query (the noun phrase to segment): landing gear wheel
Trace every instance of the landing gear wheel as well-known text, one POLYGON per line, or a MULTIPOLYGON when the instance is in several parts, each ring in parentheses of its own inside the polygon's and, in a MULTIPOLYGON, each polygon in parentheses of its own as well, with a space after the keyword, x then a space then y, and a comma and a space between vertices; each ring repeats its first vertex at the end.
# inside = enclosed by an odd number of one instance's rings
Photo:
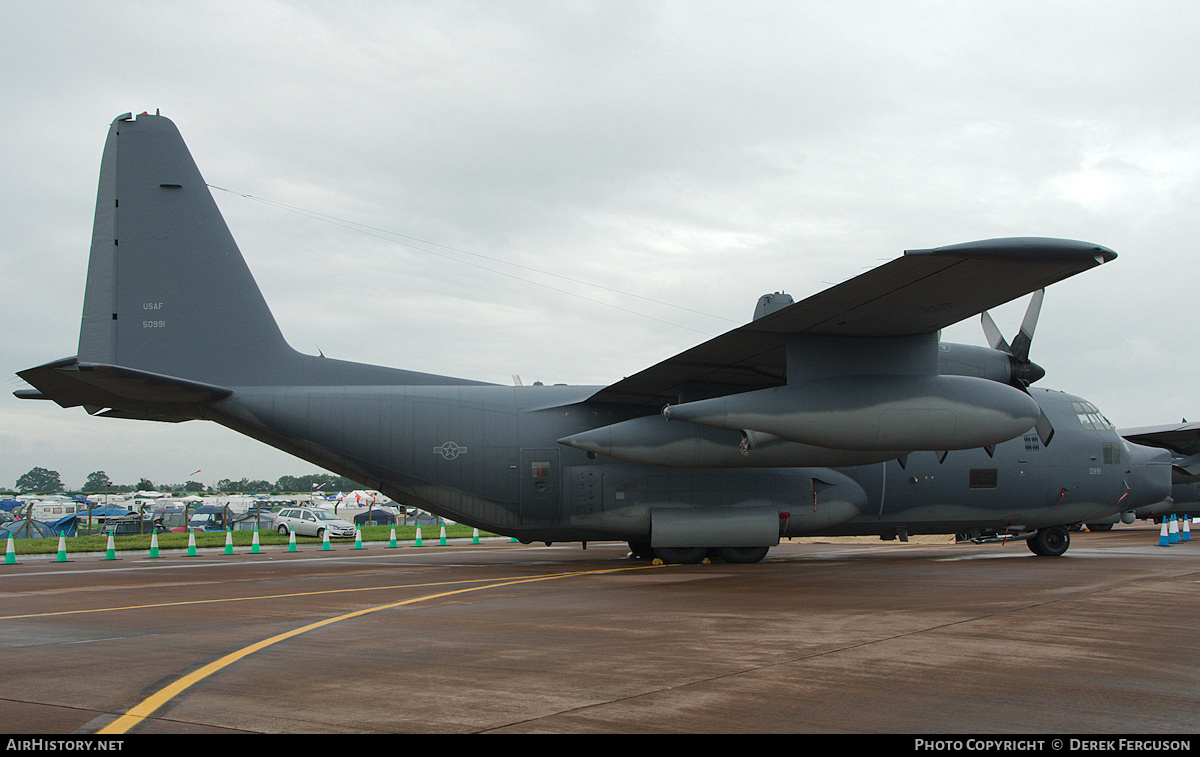
POLYGON ((1060 556, 1066 552, 1070 543, 1070 534, 1065 525, 1039 529, 1027 542, 1029 549, 1038 556, 1060 556))
POLYGON ((769 551, 769 547, 725 547, 714 550, 718 557, 727 563, 748 564, 760 562, 766 555, 769 551))
POLYGON ((654 550, 657 555, 664 563, 673 564, 693 564, 701 562, 707 556, 707 549, 703 547, 696 548, 655 548, 654 550))
POLYGON ((634 557, 640 559, 654 559, 655 553, 648 542, 633 541, 629 541, 628 544, 634 557))

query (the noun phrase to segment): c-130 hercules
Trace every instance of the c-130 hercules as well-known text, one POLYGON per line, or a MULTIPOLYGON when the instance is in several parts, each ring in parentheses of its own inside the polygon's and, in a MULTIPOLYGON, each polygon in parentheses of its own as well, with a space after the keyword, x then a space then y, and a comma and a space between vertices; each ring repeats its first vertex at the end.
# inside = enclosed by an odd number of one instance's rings
POLYGON ((939 343, 940 329, 1117 257, 1113 251, 1091 243, 1041 238, 997 239, 912 252, 797 303, 776 295, 763 297, 752 321, 607 387, 506 386, 300 354, 287 345, 179 132, 165 116, 124 114, 113 121, 104 150, 77 355, 18 373, 35 389, 15 393, 104 416, 162 421, 211 420, 419 508, 523 541, 626 540, 638 555, 695 563, 709 554, 729 562, 758 562, 783 536, 877 534, 886 539, 925 533, 956 533, 975 538, 1026 538, 1036 554, 1062 554, 1070 541, 1066 526, 1161 501, 1171 492, 1168 454, 1125 442, 1090 404, 1070 395, 1028 387, 1044 372, 1027 358, 1036 306, 1011 347, 988 325, 993 347, 939 343))

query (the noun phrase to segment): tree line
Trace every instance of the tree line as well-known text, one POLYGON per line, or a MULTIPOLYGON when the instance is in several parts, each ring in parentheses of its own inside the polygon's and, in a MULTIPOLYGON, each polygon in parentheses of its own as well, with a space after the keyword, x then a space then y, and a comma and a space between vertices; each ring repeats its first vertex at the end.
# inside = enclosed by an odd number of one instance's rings
MULTIPOLYGON (((183 483, 155 485, 152 481, 144 477, 135 484, 118 484, 112 481, 104 471, 96 471, 88 475, 80 492, 85 494, 104 493, 129 493, 137 491, 167 491, 187 493, 219 492, 225 493, 298 492, 318 491, 328 493, 366 488, 363 485, 341 476, 320 473, 301 476, 282 476, 274 483, 264 480, 254 480, 244 477, 239 480, 221 479, 211 486, 192 480, 183 483)), ((15 491, 23 494, 32 493, 47 494, 67 491, 58 472, 39 467, 35 467, 17 479, 15 491)))

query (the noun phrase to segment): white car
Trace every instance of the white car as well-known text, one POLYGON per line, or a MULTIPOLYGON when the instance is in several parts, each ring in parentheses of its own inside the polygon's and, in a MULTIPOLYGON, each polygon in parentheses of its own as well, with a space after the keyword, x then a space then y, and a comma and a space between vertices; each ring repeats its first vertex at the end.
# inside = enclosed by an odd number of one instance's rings
POLYGON ((298 535, 313 536, 323 539, 327 532, 330 538, 355 538, 356 528, 327 510, 309 507, 287 507, 275 514, 274 522, 277 532, 286 537, 293 531, 298 535))

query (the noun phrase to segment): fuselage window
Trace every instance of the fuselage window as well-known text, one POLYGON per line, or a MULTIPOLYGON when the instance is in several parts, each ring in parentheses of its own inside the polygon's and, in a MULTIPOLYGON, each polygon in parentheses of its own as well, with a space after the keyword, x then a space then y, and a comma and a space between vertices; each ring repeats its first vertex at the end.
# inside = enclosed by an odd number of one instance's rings
POLYGON ((1105 464, 1121 465, 1121 450, 1120 446, 1114 443, 1105 443, 1103 446, 1103 459, 1105 464))

